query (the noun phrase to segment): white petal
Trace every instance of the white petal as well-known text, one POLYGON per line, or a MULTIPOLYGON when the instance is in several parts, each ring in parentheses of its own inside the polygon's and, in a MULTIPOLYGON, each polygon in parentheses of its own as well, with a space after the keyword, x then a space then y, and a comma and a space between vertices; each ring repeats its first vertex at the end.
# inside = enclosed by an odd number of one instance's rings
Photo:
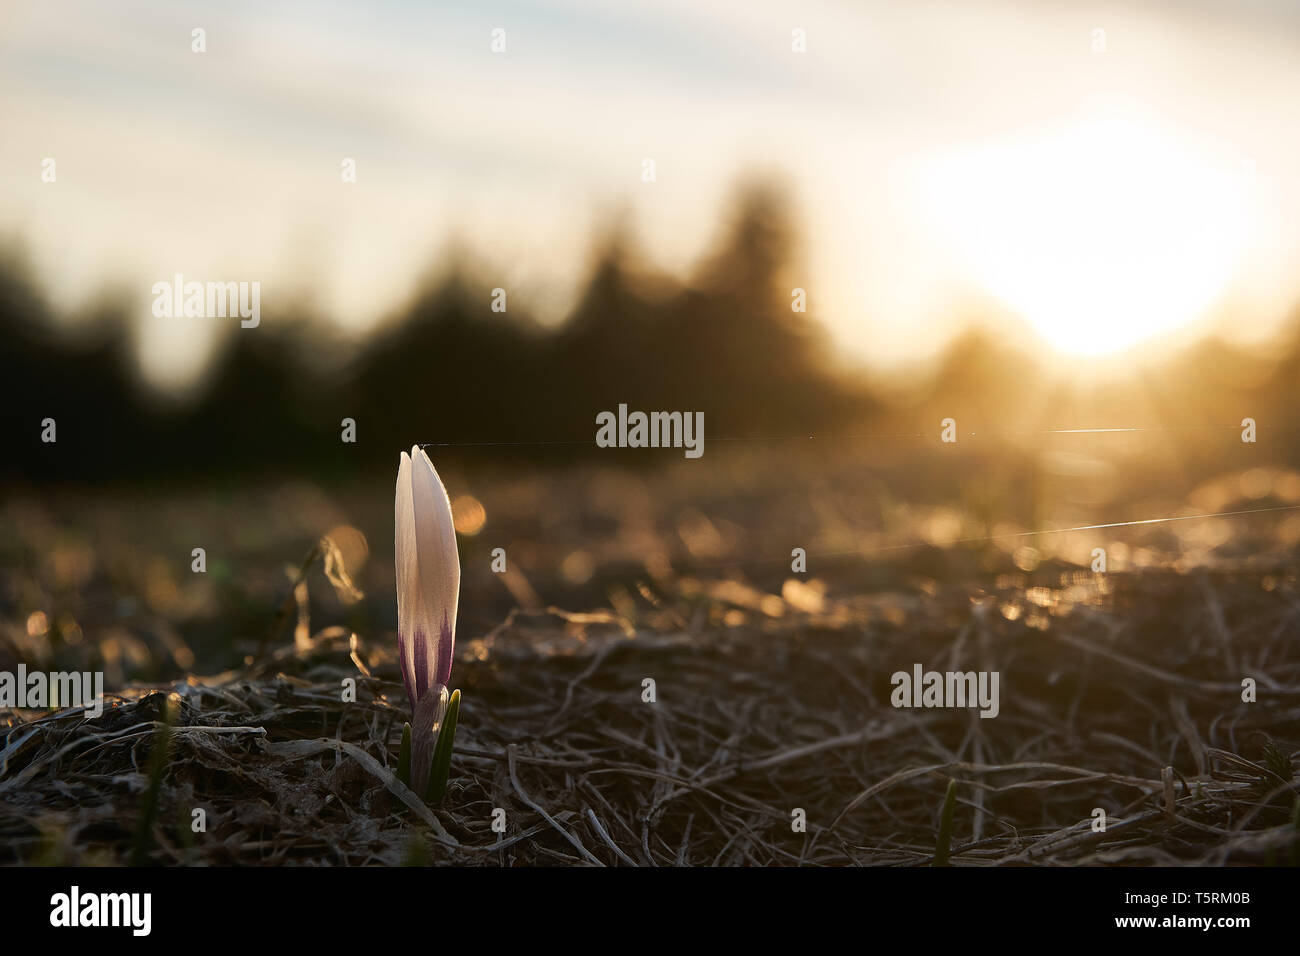
POLYGON ((410 457, 403 451, 396 484, 395 505, 395 560, 399 634, 405 639, 401 649, 408 674, 413 663, 411 655, 416 617, 416 610, 420 603, 415 517, 411 478, 412 470, 410 457))
POLYGON ((449 497, 428 456, 418 447, 412 450, 411 478, 420 599, 420 606, 415 612, 424 619, 415 619, 415 627, 423 627, 430 652, 429 680, 433 680, 438 669, 435 657, 445 617, 454 635, 458 603, 460 571, 455 531, 449 497))

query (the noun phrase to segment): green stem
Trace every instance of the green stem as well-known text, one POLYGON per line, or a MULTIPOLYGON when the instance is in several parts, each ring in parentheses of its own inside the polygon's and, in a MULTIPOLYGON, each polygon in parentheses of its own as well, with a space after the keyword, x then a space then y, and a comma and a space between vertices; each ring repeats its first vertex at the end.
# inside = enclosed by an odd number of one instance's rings
POLYGON ((406 786, 410 787, 411 753, 411 729, 410 722, 405 722, 403 728, 396 771, 397 778, 406 786))
POLYGON ((457 723, 461 695, 457 688, 451 695, 443 722, 436 743, 430 770, 426 795, 426 803, 433 804, 440 803, 445 794, 457 723))

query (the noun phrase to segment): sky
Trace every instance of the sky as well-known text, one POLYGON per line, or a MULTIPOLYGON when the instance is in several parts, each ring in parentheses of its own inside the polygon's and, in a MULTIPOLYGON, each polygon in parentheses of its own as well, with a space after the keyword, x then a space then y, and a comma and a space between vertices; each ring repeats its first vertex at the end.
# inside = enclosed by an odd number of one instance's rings
POLYGON ((719 240, 737 180, 758 172, 789 185, 803 241, 796 283, 845 360, 889 368, 934 354, 970 314, 999 314, 1067 357, 1159 347, 1210 327, 1258 340, 1295 310, 1300 270, 1300 4, 1276 0, 1098 3, 916 0, 908 3, 697 0, 428 3, 91 2, 7 0, 0 21, 0 235, 21 241, 51 301, 71 313, 112 287, 130 302, 141 369, 160 388, 182 388, 202 367, 226 320, 154 317, 151 287, 158 280, 260 281, 264 312, 305 295, 331 321, 358 337, 396 312, 459 242, 512 297, 549 321, 560 318, 580 288, 604 217, 624 216, 649 264, 685 275, 719 240), (343 158, 356 159, 357 182, 342 182, 343 158), (192 52, 192 29, 206 30, 206 53, 192 52), (43 159, 56 159, 56 182, 42 182, 43 159), (505 30, 505 52, 492 52, 493 29, 505 30), (804 30, 806 53, 793 50, 794 30, 804 30), (654 159, 655 182, 643 181, 644 160, 654 159))

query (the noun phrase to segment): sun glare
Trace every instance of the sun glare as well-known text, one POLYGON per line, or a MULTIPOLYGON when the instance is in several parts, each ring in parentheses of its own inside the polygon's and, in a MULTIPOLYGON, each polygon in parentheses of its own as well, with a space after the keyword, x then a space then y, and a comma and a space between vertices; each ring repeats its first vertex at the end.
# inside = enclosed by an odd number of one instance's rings
POLYGON ((1010 142, 960 150, 926 163, 920 185, 927 213, 969 277, 1022 316, 1054 347, 1071 354, 1094 355, 1117 352, 1203 317, 1229 282, 1250 238, 1250 171, 1247 162, 1233 151, 1180 139, 1129 109, 1097 108, 1055 128, 1010 142))

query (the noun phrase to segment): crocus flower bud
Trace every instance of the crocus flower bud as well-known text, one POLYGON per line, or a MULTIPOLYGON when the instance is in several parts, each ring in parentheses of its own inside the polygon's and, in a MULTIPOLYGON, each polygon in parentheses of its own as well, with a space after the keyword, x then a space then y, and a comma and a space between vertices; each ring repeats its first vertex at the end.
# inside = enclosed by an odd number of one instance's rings
POLYGON ((395 496, 395 542, 399 656, 405 689, 412 708, 411 783, 417 793, 424 793, 432 753, 447 708, 449 679, 453 653, 460 578, 460 571, 453 517, 447 492, 426 453, 416 445, 409 455, 402 453, 395 496))

